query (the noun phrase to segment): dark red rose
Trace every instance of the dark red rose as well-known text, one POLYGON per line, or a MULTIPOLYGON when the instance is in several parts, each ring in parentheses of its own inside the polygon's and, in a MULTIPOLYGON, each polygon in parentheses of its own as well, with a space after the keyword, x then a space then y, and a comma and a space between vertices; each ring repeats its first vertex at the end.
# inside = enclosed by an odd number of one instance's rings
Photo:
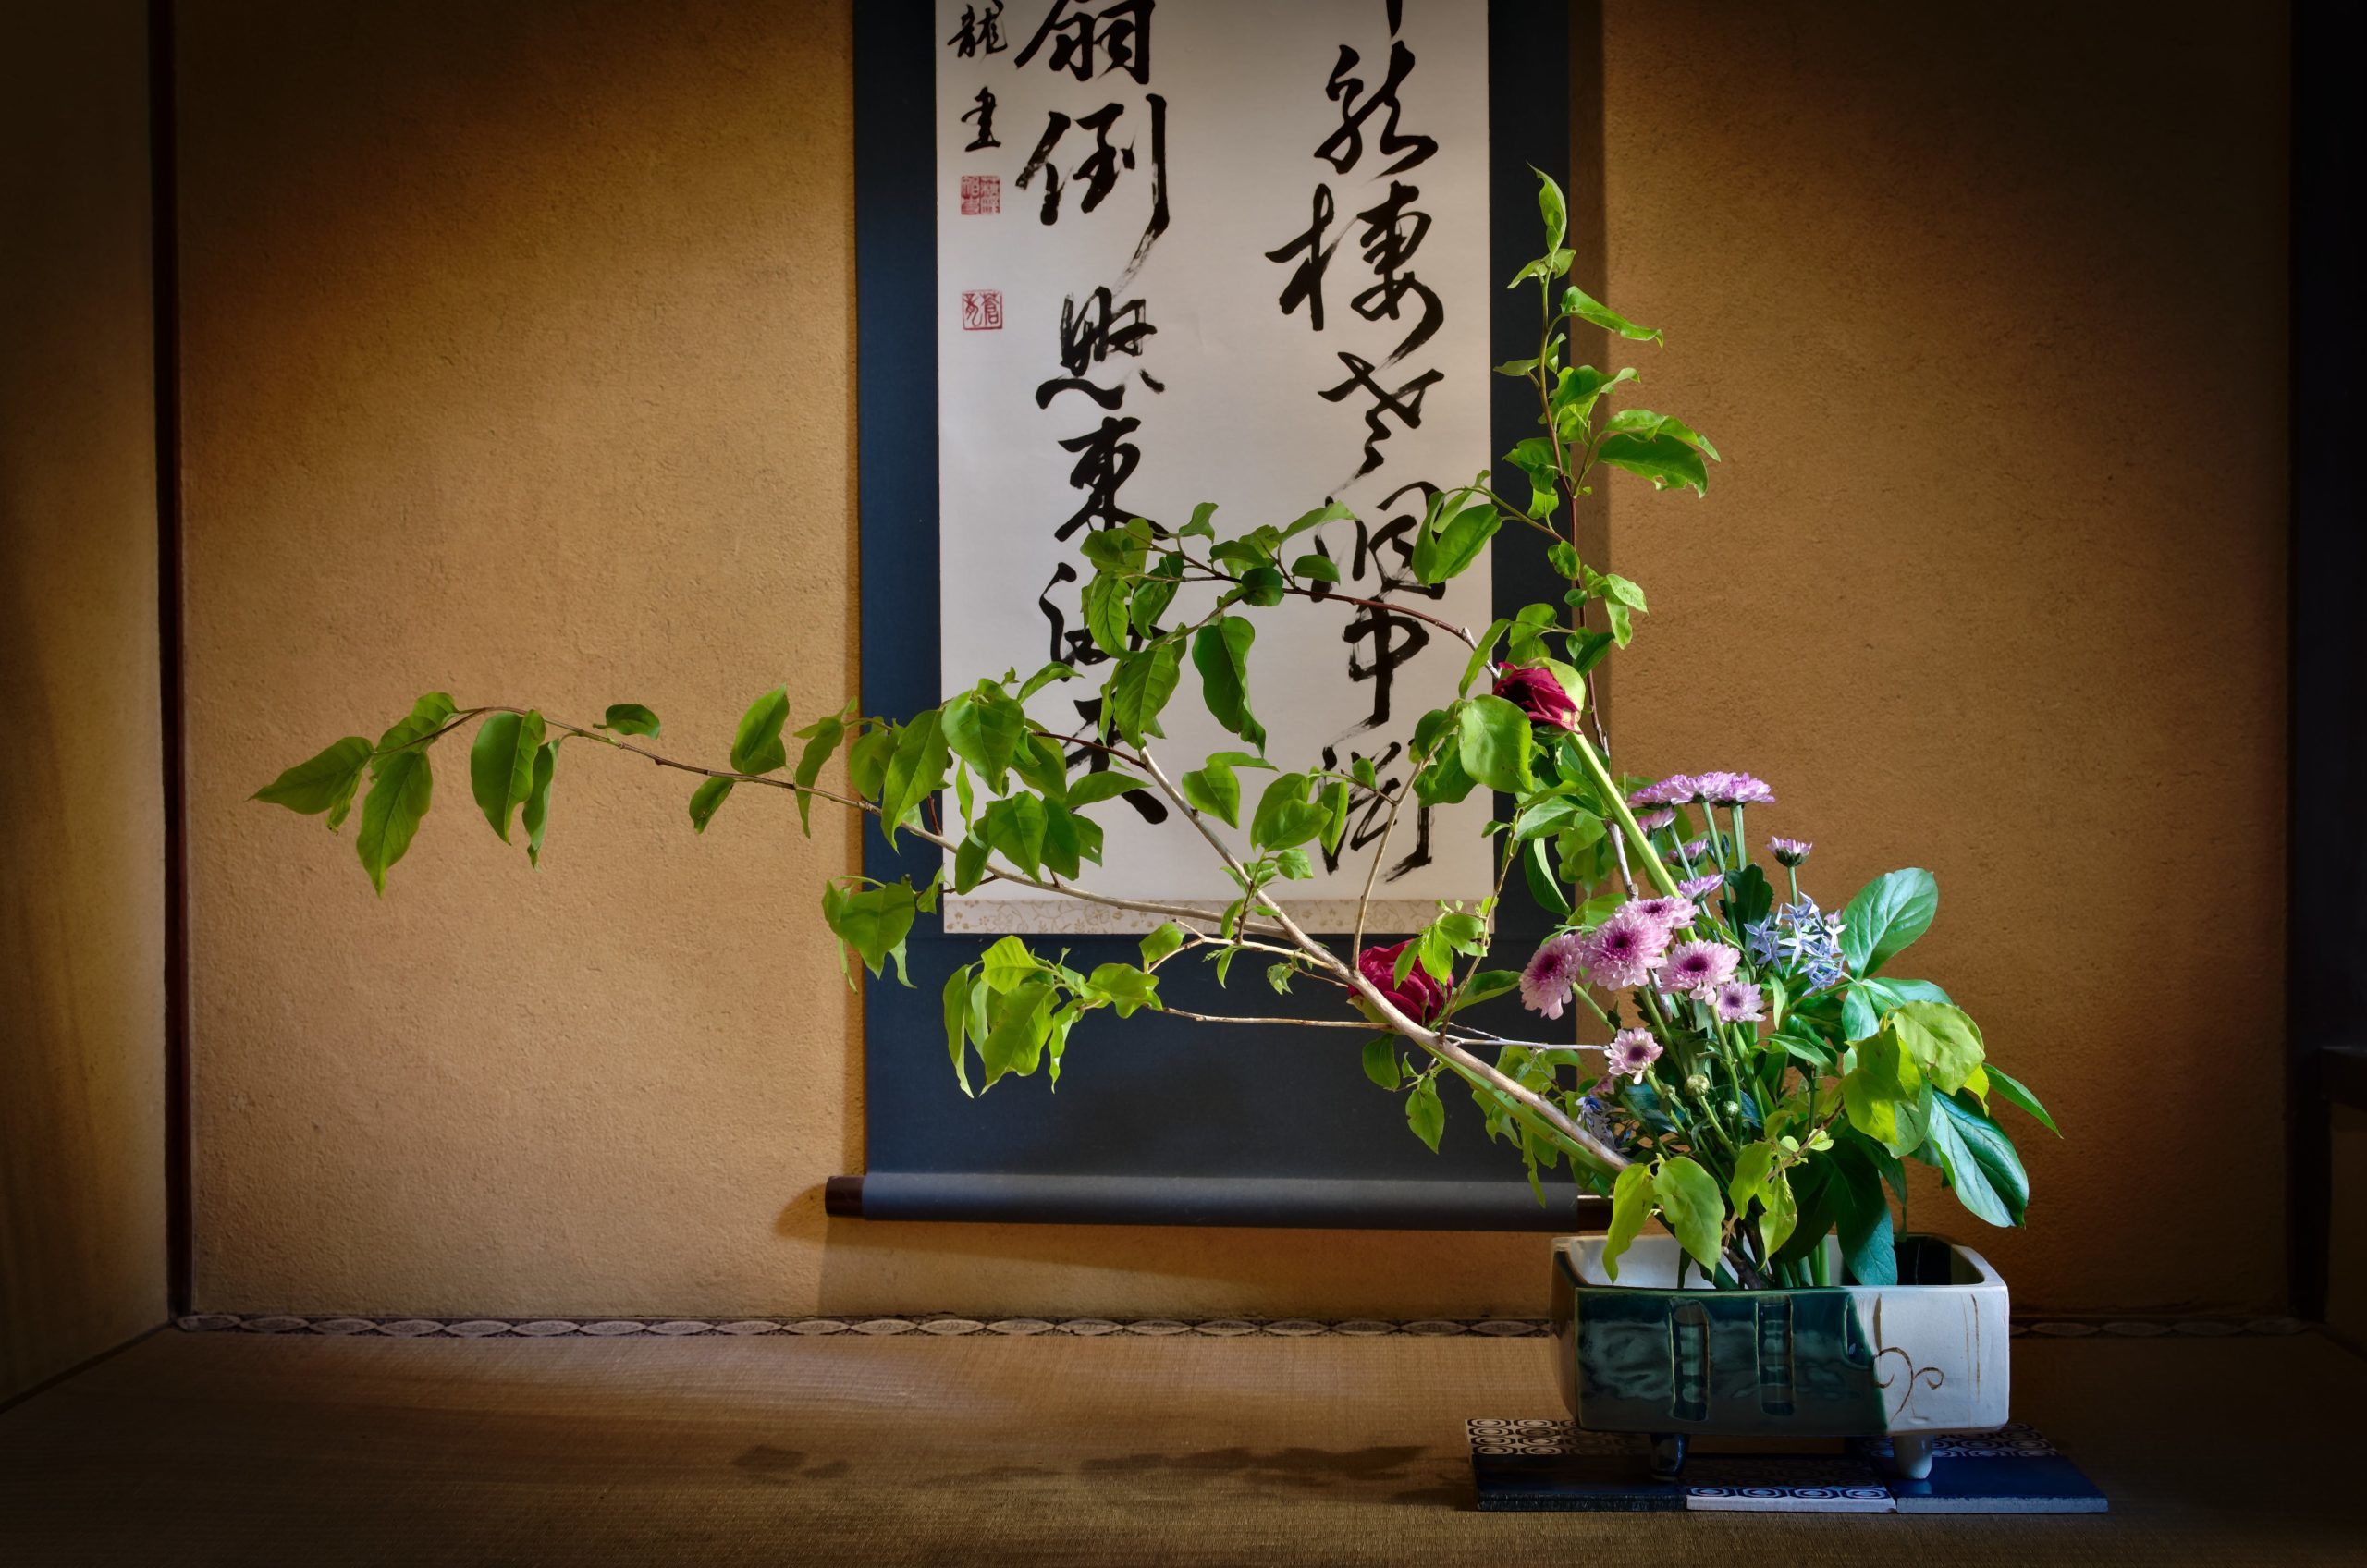
POLYGON ((1574 731, 1578 706, 1554 675, 1547 668, 1507 665, 1501 668, 1492 692, 1516 704, 1532 722, 1574 731))
POLYGON ((1394 979, 1398 959, 1410 943, 1410 939, 1386 948, 1366 948, 1359 953, 1357 962, 1360 974, 1403 1013, 1424 1025, 1433 1022, 1443 1009, 1447 998, 1443 985, 1429 974, 1417 958, 1408 970, 1402 985, 1394 979))

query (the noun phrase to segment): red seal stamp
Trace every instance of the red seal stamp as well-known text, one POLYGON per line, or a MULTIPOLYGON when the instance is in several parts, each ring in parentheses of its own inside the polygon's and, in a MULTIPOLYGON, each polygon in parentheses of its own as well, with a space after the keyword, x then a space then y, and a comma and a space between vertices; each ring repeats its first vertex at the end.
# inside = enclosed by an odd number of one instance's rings
POLYGON ((1000 176, 990 175, 962 175, 960 178, 961 212, 963 215, 980 215, 1000 214, 1000 176))
POLYGON ((981 290, 961 292, 961 325, 963 331, 1000 330, 1003 327, 1003 299, 1000 291, 981 290))

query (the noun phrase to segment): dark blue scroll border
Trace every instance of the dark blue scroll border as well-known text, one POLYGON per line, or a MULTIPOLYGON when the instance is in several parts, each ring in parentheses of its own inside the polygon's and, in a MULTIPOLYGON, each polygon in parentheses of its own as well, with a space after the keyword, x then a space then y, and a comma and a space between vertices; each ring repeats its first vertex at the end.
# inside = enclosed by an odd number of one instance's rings
MULTIPOLYGON (((1403 1125, 1403 1102, 1365 1079, 1352 1033, 1195 1024, 1147 1013, 1122 1024, 1098 1015, 1074 1032, 1057 1091, 1040 1074, 970 1100, 958 1089, 944 1044, 938 1000, 945 975, 980 952, 986 938, 945 933, 936 916, 923 916, 908 939, 912 989, 871 980, 865 993, 866 1174, 828 1183, 831 1213, 892 1219, 1566 1231, 1600 1211, 1561 1182, 1540 1206, 1506 1147, 1488 1144, 1469 1096, 1451 1088, 1442 1149, 1432 1155, 1403 1125)), ((901 717, 939 702, 936 316, 950 303, 935 275, 934 13, 923 0, 872 3, 854 10, 855 137, 862 704, 865 711, 901 717)), ((1568 8, 1555 0, 1495 0, 1490 12, 1491 272, 1503 279, 1540 248, 1531 163, 1569 185, 1568 8)), ((1281 1012, 1312 998, 1275 998, 1254 965, 1241 963, 1227 995, 1201 965, 1162 976, 1169 999, 1194 1011, 1281 1012)), ((1554 596, 1540 540, 1509 530, 1494 543, 1492 587, 1500 607, 1554 596)), ((1494 361, 1535 354, 1538 316, 1533 292, 1499 290, 1492 325, 1494 361)), ((937 855, 909 839, 895 851, 872 825, 864 839, 866 874, 926 880, 937 855)), ((1499 379, 1491 403, 1496 453, 1537 428, 1525 385, 1499 379)), ((1510 951, 1546 927, 1517 878, 1503 920, 1510 951)), ((1073 965, 1134 958, 1133 937, 1064 937, 1073 965)), ((1521 1014, 1501 1001, 1493 1026, 1511 1032, 1521 1014)))

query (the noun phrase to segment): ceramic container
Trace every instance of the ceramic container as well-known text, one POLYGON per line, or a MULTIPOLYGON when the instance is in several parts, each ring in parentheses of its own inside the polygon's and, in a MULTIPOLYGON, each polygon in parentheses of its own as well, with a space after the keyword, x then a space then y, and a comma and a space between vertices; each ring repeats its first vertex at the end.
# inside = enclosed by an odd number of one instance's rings
MULTIPOLYGON (((1602 1236, 1559 1238, 1553 1247, 1551 1317, 1557 1371, 1564 1402, 1580 1429, 1651 1435, 1655 1473, 1673 1476, 1683 1465, 1687 1438, 1697 1434, 1762 1437, 1888 1437, 1899 1474, 1919 1479, 1929 1473, 1929 1441, 1935 1435, 1994 1430, 2009 1418, 2009 1331, 2007 1286, 1980 1255, 1936 1238, 1910 1236, 1899 1246, 1901 1284, 1735 1292, 1678 1288, 1679 1248, 1672 1237, 1639 1237, 1622 1257, 1616 1282, 1601 1268, 1602 1236)), ((1837 1243, 1827 1240, 1829 1274, 1841 1277, 1837 1243)))

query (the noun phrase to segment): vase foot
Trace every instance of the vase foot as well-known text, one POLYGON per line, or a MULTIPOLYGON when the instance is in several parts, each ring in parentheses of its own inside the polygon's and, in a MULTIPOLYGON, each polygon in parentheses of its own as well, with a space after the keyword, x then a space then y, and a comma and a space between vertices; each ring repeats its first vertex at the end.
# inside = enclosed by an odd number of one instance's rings
POLYGON ((1928 1478, 1931 1471, 1932 1439, 1927 1434, 1894 1434, 1891 1439, 1893 1453, 1890 1467, 1894 1475, 1902 1479, 1919 1480, 1928 1478))
POLYGON ((1684 1434, 1655 1434, 1650 1442, 1650 1469, 1656 1479, 1674 1480, 1681 1475, 1686 1462, 1687 1451, 1687 1437, 1684 1434))

